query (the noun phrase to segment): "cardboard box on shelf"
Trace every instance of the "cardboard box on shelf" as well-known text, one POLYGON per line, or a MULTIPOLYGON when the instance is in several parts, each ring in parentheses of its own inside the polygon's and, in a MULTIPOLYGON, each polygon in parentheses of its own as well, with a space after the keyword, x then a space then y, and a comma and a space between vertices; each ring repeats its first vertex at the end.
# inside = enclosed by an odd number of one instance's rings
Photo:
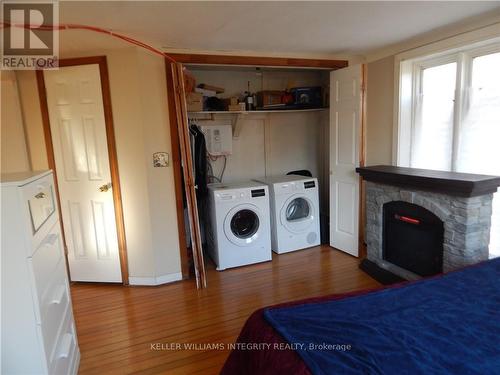
POLYGON ((284 93, 283 91, 271 90, 267 90, 265 91, 261 91, 257 93, 257 106, 265 108, 267 106, 277 105, 282 103, 282 97, 284 93))
POLYGON ((218 94, 220 93, 224 93, 224 88, 223 88, 216 86, 206 84, 202 83, 203 84, 199 84, 198 87, 207 90, 214 91, 218 94))
POLYGON ((195 89, 196 84, 196 80, 194 76, 186 69, 184 71, 184 79, 185 91, 189 93, 189 92, 193 92, 195 89))
POLYGON ((187 111, 192 112, 198 112, 203 111, 203 95, 200 93, 192 92, 187 94, 186 101, 187 107, 187 111))
POLYGON ((204 96, 209 97, 216 96, 216 91, 211 90, 207 90, 202 88, 197 87, 194 91, 198 93, 200 93, 204 96))
POLYGON ((244 111, 246 110, 245 103, 240 103, 236 104, 231 104, 228 106, 228 110, 231 111, 244 111))

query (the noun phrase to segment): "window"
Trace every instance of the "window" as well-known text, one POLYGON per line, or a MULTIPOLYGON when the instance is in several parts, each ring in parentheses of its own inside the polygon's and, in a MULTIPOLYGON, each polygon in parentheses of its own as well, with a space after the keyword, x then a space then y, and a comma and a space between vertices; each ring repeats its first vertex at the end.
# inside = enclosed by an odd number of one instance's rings
MULTIPOLYGON (((494 175, 500 175, 500 41, 487 45, 470 47, 424 58, 419 58, 401 62, 400 103, 397 158, 398 165, 421 168, 494 175)), ((490 249, 491 256, 500 256, 500 193, 494 194, 490 249)))
POLYGON ((434 66, 421 67, 420 73, 419 92, 416 97, 415 106, 415 125, 413 129, 413 136, 410 163, 411 167, 432 169, 451 170, 452 166, 452 156, 454 124, 454 109, 457 63, 453 62, 434 66))

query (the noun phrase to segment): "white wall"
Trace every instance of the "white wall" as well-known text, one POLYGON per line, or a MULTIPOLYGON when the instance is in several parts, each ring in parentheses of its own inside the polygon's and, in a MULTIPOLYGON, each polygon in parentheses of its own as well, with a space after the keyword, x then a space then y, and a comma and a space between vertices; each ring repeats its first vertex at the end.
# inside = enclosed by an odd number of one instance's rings
MULTIPOLYGON (((63 31, 61 37, 61 58, 107 55, 108 63, 118 160, 122 192, 130 277, 132 282, 150 284, 177 278, 180 274, 180 259, 175 206, 175 194, 172 168, 152 168, 152 152, 162 151, 171 152, 165 80, 165 67, 161 58, 107 36, 83 31, 85 45, 72 42, 75 31, 63 31)), ((228 162, 228 178, 236 179, 261 176, 267 174, 284 173, 291 169, 310 169, 317 175, 319 170, 324 170, 324 159, 316 146, 326 139, 318 134, 327 132, 328 115, 324 113, 302 114, 292 118, 292 114, 272 115, 266 128, 263 117, 250 119, 244 123, 240 141, 234 145, 240 156, 240 161, 228 162), (243 160, 253 168, 239 168, 243 160), (291 145, 296 145, 296 153, 291 145), (245 171, 241 176, 238 171, 245 171)), ((35 72, 31 71, 17 71, 25 120, 26 140, 29 156, 33 169, 44 169, 48 168, 35 72)), ((320 79, 316 73, 299 80, 290 80, 286 73, 281 73, 267 83, 267 89, 280 88, 289 84, 294 86, 314 84, 320 79)), ((246 88, 246 79, 237 81, 243 85, 243 92, 246 88)))
POLYGON ((123 204, 130 278, 139 277, 155 277, 156 275, 150 212, 149 205, 148 179, 145 143, 142 113, 142 104, 140 100, 140 81, 137 70, 138 68, 137 53, 134 48, 115 51, 110 51, 106 53, 108 65, 115 134, 123 204))
MULTIPOLYGON (((266 176, 285 174, 290 171, 304 169, 310 170, 314 176, 319 178, 321 185, 325 177, 324 172, 324 162, 328 157, 328 150, 324 149, 323 141, 325 132, 328 128, 328 110, 308 112, 273 113, 269 114, 253 113, 243 116, 241 122, 242 126, 239 138, 233 140, 233 153, 227 159, 227 164, 223 182, 241 181, 266 176)), ((328 76, 319 71, 276 70, 259 74, 254 71, 244 71, 231 69, 225 70, 202 70, 191 68, 190 70, 198 83, 204 83, 225 88, 225 93, 218 95, 223 98, 237 96, 247 90, 247 82, 250 81, 250 90, 254 92, 262 90, 282 90, 289 87, 312 86, 324 86, 328 90, 328 76)), ((213 164, 215 173, 218 177, 224 161, 219 159, 213 164)), ((215 115, 215 120, 227 123, 231 115, 215 115)), ((198 125, 202 125, 204 121, 197 121, 198 125)), ((327 202, 325 196, 322 201, 327 202)), ((207 117, 202 114, 201 118, 207 117)))
MULTIPOLYGON (((228 159, 224 180, 229 182, 286 173, 292 170, 309 169, 316 177, 320 172, 320 155, 318 151, 321 139, 320 134, 324 124, 321 120, 320 112, 273 113, 269 114, 252 113, 244 116, 241 121, 242 129, 239 138, 233 140, 233 154, 228 159)), ((310 86, 320 86, 325 83, 322 74, 317 71, 277 70, 269 72, 258 73, 254 71, 228 70, 204 70, 190 69, 196 80, 197 84, 202 83, 223 87, 226 91, 218 96, 224 98, 241 95, 247 88, 247 82, 250 81, 250 90, 254 92, 264 90, 282 90, 289 87, 310 86)), ((226 121, 230 119, 230 115, 216 115, 215 120, 226 121)), ((214 162, 216 172, 220 170, 222 161, 214 162)))
POLYGON ((398 94, 396 90, 395 74, 399 71, 397 56, 407 58, 415 54, 423 55, 433 53, 448 48, 453 48, 491 38, 498 37, 500 29, 499 15, 493 15, 460 25, 448 27, 440 31, 431 32, 421 37, 376 51, 368 57, 367 108, 367 165, 382 164, 392 164, 395 156, 392 151, 396 148, 393 143, 394 121, 394 108, 395 98, 398 94))
POLYGON ((149 205, 156 275, 172 275, 180 272, 180 260, 176 211, 174 176, 171 163, 168 168, 154 168, 152 162, 152 153, 160 151, 167 151, 171 157, 171 149, 169 119, 164 61, 156 56, 138 50, 138 65, 137 73, 139 77, 139 89, 142 106, 143 129, 148 181, 149 205))
POLYGON ((31 169, 27 151, 22 115, 15 72, 11 71, 1 71, 1 86, 0 90, 1 102, 1 128, 0 132, 1 142, 1 172, 6 173, 27 171, 31 169))
MULTIPOLYGON (((136 284, 154 284, 164 281, 172 281, 180 278, 180 259, 176 217, 172 167, 164 168, 152 168, 152 153, 158 151, 171 152, 167 103, 166 98, 166 79, 163 59, 141 49, 132 47, 115 49, 89 51, 82 53, 67 54, 62 57, 77 57, 107 55, 114 125, 123 204, 130 282, 136 284)), ((21 72, 20 77, 21 96, 27 122, 27 137, 34 164, 47 168, 46 153, 39 107, 36 80, 34 72, 21 72)))
MULTIPOLYGON (((233 153, 227 159, 226 171, 224 175, 224 182, 240 181, 260 177, 284 174, 293 170, 306 169, 310 170, 314 176, 318 176, 322 173, 321 166, 321 156, 319 150, 321 139, 320 135, 323 129, 324 124, 321 120, 321 112, 294 113, 258 114, 248 114, 241 122, 242 126, 239 138, 232 140, 233 153)), ((212 161, 215 174, 218 176, 223 164, 222 158, 215 162, 212 161)), ((225 119, 227 115, 219 115, 215 119, 225 119)), ((198 125, 203 125, 203 121, 198 121, 198 125)), ((227 123, 227 120, 221 120, 222 123, 227 123)))
POLYGON ((388 164, 392 164, 392 142, 394 90, 394 56, 389 57, 373 62, 367 64, 367 100, 366 143, 366 165, 388 164))
POLYGON ((26 143, 29 151, 29 156, 31 164, 33 170, 41 170, 48 169, 48 163, 43 128, 43 123, 37 85, 35 71, 25 70, 16 72, 18 83, 20 96, 22 103, 23 116, 25 124, 25 129, 26 143))

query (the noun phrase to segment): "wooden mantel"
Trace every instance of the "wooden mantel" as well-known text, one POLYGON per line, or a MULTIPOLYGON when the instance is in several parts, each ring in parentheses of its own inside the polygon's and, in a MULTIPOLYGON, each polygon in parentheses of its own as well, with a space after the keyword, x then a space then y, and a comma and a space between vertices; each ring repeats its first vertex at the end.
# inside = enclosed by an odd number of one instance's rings
POLYGON ((356 171, 367 181, 371 181, 385 184, 436 192, 449 195, 463 197, 471 197, 495 193, 500 185, 500 176, 494 176, 473 174, 431 170, 423 169, 399 167, 384 165, 371 166, 356 168, 356 171))

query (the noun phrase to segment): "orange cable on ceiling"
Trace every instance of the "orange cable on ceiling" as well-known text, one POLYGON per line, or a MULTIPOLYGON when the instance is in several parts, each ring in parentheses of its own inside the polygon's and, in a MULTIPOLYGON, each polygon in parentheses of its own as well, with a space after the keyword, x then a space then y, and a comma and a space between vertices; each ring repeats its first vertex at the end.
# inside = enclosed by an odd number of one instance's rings
POLYGON ((152 46, 140 41, 122 34, 116 33, 110 30, 105 29, 98 27, 86 25, 76 24, 66 24, 54 25, 36 26, 25 24, 13 24, 6 22, 1 21, 2 28, 15 27, 27 29, 50 31, 56 30, 60 31, 69 30, 84 30, 96 32, 112 36, 134 45, 138 46, 163 57, 166 58, 175 64, 176 61, 166 53, 152 46))

